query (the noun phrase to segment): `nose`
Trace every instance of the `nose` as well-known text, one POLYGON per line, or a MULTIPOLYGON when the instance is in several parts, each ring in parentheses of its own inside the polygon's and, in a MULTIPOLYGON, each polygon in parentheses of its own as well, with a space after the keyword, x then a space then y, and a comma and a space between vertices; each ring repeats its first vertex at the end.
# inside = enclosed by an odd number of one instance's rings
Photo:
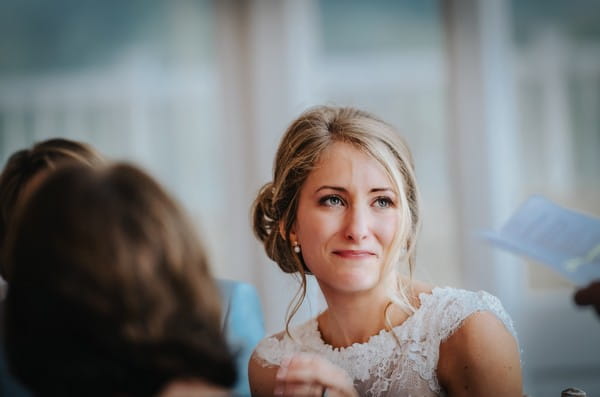
POLYGON ((351 207, 347 213, 345 236, 347 240, 358 242, 365 239, 368 235, 369 231, 369 217, 368 210, 360 207, 351 207))

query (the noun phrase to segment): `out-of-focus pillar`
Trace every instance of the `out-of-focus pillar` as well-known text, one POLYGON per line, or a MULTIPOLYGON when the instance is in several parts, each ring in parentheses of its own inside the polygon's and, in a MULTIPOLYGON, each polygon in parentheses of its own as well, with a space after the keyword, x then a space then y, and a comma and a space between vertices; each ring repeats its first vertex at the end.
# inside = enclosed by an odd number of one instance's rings
MULTIPOLYGON (((254 283, 259 291, 265 315, 265 327, 268 334, 283 329, 286 308, 293 296, 297 285, 290 275, 284 273, 268 259, 261 245, 253 238, 249 217, 251 204, 261 186, 272 179, 272 169, 276 148, 286 127, 309 103, 307 90, 312 52, 314 47, 313 39, 315 18, 313 1, 277 0, 220 0, 216 2, 218 19, 217 28, 219 67, 225 113, 222 121, 227 135, 227 155, 231 156, 233 168, 227 170, 228 180, 228 189, 239 201, 247 203, 246 207, 232 209, 227 221, 236 226, 236 235, 231 236, 233 263, 239 271, 239 279, 254 283)), ((309 291, 309 302, 316 302, 317 296, 312 285, 309 291)))
POLYGON ((462 279, 465 287, 472 289, 485 289, 499 296, 512 314, 516 315, 517 306, 524 282, 522 268, 513 257, 494 250, 479 238, 477 234, 481 229, 498 228, 515 208, 515 200, 518 184, 517 128, 515 104, 516 99, 511 42, 510 9, 508 0, 447 0, 444 4, 449 84, 448 95, 452 161, 454 166, 453 174, 460 231, 460 251, 462 259, 462 279))

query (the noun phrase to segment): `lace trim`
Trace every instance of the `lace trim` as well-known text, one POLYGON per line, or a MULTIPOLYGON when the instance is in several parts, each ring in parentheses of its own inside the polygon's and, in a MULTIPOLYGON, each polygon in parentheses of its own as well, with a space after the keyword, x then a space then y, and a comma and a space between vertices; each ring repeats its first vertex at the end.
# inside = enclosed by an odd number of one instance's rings
POLYGON ((471 314, 481 311, 489 311, 498 317, 513 336, 517 339, 512 321, 497 298, 484 291, 474 292, 449 288, 434 288, 431 294, 421 293, 419 297, 421 304, 418 310, 403 323, 391 329, 402 343, 399 347, 390 331, 384 330, 373 336, 366 343, 358 343, 342 348, 334 348, 323 341, 315 318, 291 330, 292 338, 285 334, 280 337, 269 337, 260 342, 255 352, 264 365, 278 365, 284 357, 299 352, 310 352, 320 354, 349 373, 356 381, 370 383, 367 395, 377 395, 388 390, 393 385, 402 385, 411 371, 416 373, 434 393, 442 393, 436 374, 440 344, 451 336, 471 314))

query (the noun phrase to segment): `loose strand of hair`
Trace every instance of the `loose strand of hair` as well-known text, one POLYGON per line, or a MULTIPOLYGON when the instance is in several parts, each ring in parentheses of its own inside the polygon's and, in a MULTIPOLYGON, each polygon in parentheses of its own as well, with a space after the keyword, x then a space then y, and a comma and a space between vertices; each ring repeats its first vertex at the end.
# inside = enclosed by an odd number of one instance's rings
POLYGON ((299 268, 299 281, 300 285, 295 294, 286 311, 286 320, 285 331, 288 336, 292 339, 294 339, 289 330, 290 324, 293 318, 297 313, 302 305, 306 297, 307 293, 307 280, 305 272, 300 266, 299 268))

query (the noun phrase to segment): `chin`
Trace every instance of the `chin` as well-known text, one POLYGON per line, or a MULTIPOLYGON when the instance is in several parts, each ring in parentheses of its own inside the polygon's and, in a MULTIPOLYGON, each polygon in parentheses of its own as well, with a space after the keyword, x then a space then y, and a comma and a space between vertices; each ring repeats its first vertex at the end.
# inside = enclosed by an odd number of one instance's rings
POLYGON ((362 292, 371 290, 375 288, 379 285, 379 278, 371 275, 366 276, 364 275, 349 275, 341 276, 336 282, 337 289, 341 290, 345 292, 362 292))

